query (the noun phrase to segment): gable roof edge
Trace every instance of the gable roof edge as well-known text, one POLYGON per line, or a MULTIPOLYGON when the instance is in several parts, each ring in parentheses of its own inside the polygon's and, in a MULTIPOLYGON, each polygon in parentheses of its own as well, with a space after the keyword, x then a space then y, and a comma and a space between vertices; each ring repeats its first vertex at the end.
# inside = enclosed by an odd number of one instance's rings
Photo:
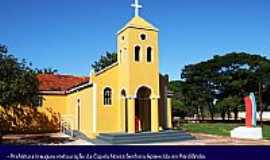
POLYGON ((93 74, 96 76, 97 76, 115 67, 119 65, 119 62, 116 62, 112 64, 99 71, 93 74))

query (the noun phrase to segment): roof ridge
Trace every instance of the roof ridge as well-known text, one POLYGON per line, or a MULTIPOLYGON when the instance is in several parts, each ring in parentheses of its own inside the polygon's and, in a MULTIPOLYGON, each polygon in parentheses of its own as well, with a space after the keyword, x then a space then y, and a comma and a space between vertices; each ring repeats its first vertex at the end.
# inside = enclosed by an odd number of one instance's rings
POLYGON ((61 76, 68 77, 72 77, 81 78, 79 77, 85 78, 89 76, 84 75, 86 76, 80 76, 69 74, 38 74, 38 76, 44 75, 53 76, 61 76))
POLYGON ((38 81, 40 82, 39 85, 39 90, 42 91, 67 91, 72 88, 89 83, 90 79, 90 77, 82 76, 80 77, 72 75, 51 74, 39 74, 37 77, 38 81))
POLYGON ((153 30, 158 32, 160 30, 152 24, 150 22, 143 18, 139 16, 136 16, 134 17, 131 19, 130 19, 128 23, 117 32, 117 34, 119 34, 128 28, 133 28, 131 27, 135 28, 149 30, 153 30))

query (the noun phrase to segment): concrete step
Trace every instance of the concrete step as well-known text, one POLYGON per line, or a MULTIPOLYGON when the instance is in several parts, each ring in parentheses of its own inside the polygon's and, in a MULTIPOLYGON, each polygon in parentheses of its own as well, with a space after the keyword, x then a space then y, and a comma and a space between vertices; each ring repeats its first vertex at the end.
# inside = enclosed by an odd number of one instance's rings
POLYGON ((163 131, 165 132, 155 133, 147 133, 127 134, 101 134, 98 136, 97 137, 96 141, 101 141, 105 143, 112 144, 139 144, 165 142, 178 141, 189 140, 194 138, 189 134, 183 131, 163 131))
POLYGON ((152 143, 169 142, 173 142, 178 141, 189 140, 193 138, 189 136, 180 136, 182 137, 172 138, 152 138, 140 139, 124 140, 116 140, 118 139, 111 141, 103 141, 108 143, 111 144, 145 144, 152 143))
POLYGON ((115 137, 123 137, 138 136, 136 137, 143 136, 154 136, 159 135, 157 136, 162 135, 174 134, 179 133, 187 133, 181 130, 166 130, 168 131, 156 132, 145 132, 133 134, 125 133, 103 133, 99 134, 100 136, 115 137))
POLYGON ((98 136, 100 140, 101 139, 104 140, 108 140, 108 141, 116 139, 118 140, 133 139, 144 139, 148 138, 146 139, 153 138, 160 138, 175 137, 188 136, 188 134, 186 133, 171 133, 169 134, 163 134, 157 135, 159 134, 151 135, 152 134, 148 135, 147 134, 141 135, 133 135, 125 136, 127 135, 121 136, 108 136, 102 135, 98 136))

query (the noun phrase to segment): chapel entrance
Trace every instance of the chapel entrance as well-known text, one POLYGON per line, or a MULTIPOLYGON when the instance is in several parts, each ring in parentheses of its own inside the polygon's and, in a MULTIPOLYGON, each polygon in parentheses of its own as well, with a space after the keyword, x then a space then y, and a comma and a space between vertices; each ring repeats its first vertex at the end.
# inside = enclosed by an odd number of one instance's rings
POLYGON ((144 132, 151 131, 151 98, 150 100, 151 93, 151 89, 150 89, 146 87, 141 87, 137 92, 137 96, 135 100, 135 132, 144 132))

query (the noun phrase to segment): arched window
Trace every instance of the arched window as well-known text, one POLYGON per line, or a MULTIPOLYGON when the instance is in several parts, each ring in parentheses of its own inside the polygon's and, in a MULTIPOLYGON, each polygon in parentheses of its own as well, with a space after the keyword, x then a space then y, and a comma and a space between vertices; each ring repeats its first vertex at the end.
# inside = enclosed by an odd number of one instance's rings
POLYGON ((152 49, 153 48, 149 47, 147 49, 147 62, 151 62, 152 60, 152 49))
POLYGON ((104 105, 111 105, 112 103, 112 92, 111 88, 108 87, 104 89, 104 105))
POLYGON ((141 50, 140 46, 136 46, 135 49, 135 61, 139 61, 140 59, 140 50, 141 50))

